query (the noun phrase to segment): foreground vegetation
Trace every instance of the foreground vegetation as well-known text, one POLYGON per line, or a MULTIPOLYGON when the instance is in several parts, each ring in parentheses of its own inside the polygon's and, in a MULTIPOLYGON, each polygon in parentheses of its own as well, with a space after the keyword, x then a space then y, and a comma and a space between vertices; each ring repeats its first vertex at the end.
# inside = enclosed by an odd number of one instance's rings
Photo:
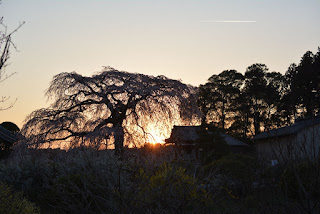
MULTIPOLYGON (((190 162, 184 161, 176 157, 173 148, 145 146, 139 149, 128 149, 123 147, 148 135, 147 127, 151 122, 158 125, 166 121, 165 130, 172 125, 172 121, 176 119, 200 121, 196 99, 203 114, 202 122, 208 122, 244 140, 263 131, 291 124, 296 117, 312 116, 319 113, 320 109, 320 48, 317 53, 306 52, 298 65, 292 64, 285 75, 275 72, 268 73, 268 67, 263 64, 254 64, 248 67, 244 75, 234 70, 225 71, 209 78, 208 83, 200 85, 198 94, 196 88, 162 76, 157 77, 123 72, 107 67, 102 72, 87 78, 74 72, 57 74, 46 92, 54 101, 48 109, 40 109, 29 115, 21 133, 26 137, 25 142, 35 147, 48 142, 69 140, 76 149, 67 151, 59 150, 33 150, 18 144, 11 153, 11 144, 2 143, 0 166, 0 213, 82 213, 320 213, 320 170, 319 161, 297 162, 273 167, 262 165, 253 157, 222 153, 208 159, 190 162), (80 147, 86 145, 100 149, 101 142, 108 144, 109 139, 113 139, 117 155, 112 150, 97 150, 80 147)), ((8 33, 1 17, 0 25, 6 29, 0 36, 0 83, 13 74, 5 75, 4 69, 10 54, 11 36, 23 25, 8 33)), ((15 101, 8 105, 0 106, 0 110, 11 108, 15 101)), ((9 97, 1 96, 0 103, 8 101, 9 97)), ((215 145, 216 154, 219 146, 215 145)))
MULTIPOLYGON (((314 166, 304 164, 286 168, 261 166, 253 157, 231 154, 215 159, 204 165, 201 161, 187 162, 175 157, 173 148, 160 146, 156 148, 148 145, 139 149, 127 149, 123 159, 119 159, 114 155, 114 151, 107 150, 101 151, 85 148, 67 151, 55 150, 35 150, 16 148, 9 158, 1 161, 0 174, 1 186, 9 185, 17 192, 22 192, 26 197, 40 208, 42 213, 292 213, 319 213, 319 205, 320 185, 313 185, 314 189, 308 189, 308 173, 314 166), (302 190, 310 193, 306 198, 302 190)), ((38 213, 37 208, 19 195, 17 203, 24 204, 30 211, 24 213, 38 213)), ((1 203, 0 211, 11 205, 5 203, 1 203)), ((6 194, 16 197, 11 190, 6 194)), ((319 184, 319 178, 315 181, 319 184)))
POLYGON ((19 213, 23 214, 27 214, 40 213, 40 212, 39 208, 25 198, 21 192, 15 192, 7 185, 1 182, 0 183, 0 213, 13 214, 19 213))

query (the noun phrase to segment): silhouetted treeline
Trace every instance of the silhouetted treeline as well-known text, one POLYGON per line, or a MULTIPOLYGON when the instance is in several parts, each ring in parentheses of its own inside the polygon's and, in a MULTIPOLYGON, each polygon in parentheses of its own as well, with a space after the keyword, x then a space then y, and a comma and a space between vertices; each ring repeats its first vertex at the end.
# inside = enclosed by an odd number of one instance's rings
POLYGON ((199 86, 199 105, 204 115, 204 120, 217 126, 241 138, 247 138, 260 132, 287 125, 292 124, 295 118, 312 116, 318 114, 320 105, 319 99, 320 89, 320 48, 318 48, 318 52, 314 54, 308 51, 303 55, 299 64, 291 64, 284 75, 278 72, 269 72, 268 67, 264 64, 253 64, 246 69, 244 75, 234 70, 226 70, 217 75, 213 75, 209 78, 207 83, 199 86))

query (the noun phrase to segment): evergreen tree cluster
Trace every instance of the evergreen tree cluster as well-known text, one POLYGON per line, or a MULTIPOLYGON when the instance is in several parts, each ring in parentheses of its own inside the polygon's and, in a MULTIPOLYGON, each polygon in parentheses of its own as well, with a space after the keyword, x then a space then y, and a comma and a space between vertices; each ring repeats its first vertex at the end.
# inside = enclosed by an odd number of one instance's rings
POLYGON ((226 70, 218 74, 212 75, 207 82, 199 87, 199 95, 198 104, 203 113, 203 120, 225 130, 230 133, 239 137, 245 139, 264 131, 292 124, 296 118, 305 117, 310 117, 318 114, 320 107, 320 48, 318 48, 318 52, 314 54, 308 51, 303 55, 299 64, 291 64, 284 75, 278 72, 269 72, 268 67, 264 64, 254 64, 248 67, 243 75, 235 70, 226 70))

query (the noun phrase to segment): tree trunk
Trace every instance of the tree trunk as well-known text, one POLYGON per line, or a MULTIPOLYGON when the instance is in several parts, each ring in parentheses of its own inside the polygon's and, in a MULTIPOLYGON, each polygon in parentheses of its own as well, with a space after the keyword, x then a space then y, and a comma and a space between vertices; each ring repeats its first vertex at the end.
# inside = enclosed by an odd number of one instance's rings
POLYGON ((115 143, 114 141, 115 147, 115 151, 117 155, 122 156, 123 152, 124 140, 124 133, 122 125, 122 123, 117 123, 114 128, 114 133, 115 143))
POLYGON ((256 135, 260 133, 260 119, 259 121, 260 117, 259 119, 260 116, 260 112, 258 110, 258 102, 257 98, 255 98, 254 113, 253 118, 254 116, 253 120, 254 118, 254 134, 256 135))
POLYGON ((222 105, 222 114, 221 123, 221 127, 224 131, 225 127, 225 116, 226 118, 225 113, 225 102, 223 102, 222 105))
POLYGON ((314 115, 314 109, 312 104, 311 103, 307 105, 306 108, 306 117, 310 117, 314 115))
POLYGON ((248 138, 248 134, 247 136, 248 130, 249 118, 249 114, 247 113, 245 113, 245 117, 244 130, 243 136, 244 138, 248 138))
POLYGON ((260 119, 259 121, 260 114, 259 112, 255 112, 254 115, 254 127, 255 135, 258 135, 260 132, 260 119))

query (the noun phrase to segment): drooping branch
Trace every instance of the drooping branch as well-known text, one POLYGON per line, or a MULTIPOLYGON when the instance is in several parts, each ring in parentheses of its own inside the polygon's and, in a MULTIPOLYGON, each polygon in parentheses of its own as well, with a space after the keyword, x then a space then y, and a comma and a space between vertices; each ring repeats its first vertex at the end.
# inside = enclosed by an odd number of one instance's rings
POLYGON ((194 88, 184 84, 179 81, 169 79, 163 76, 156 77, 140 74, 135 74, 116 70, 107 66, 103 71, 90 77, 85 77, 74 72, 70 73, 62 73, 55 76, 52 81, 46 93, 48 97, 54 100, 50 108, 34 113, 29 116, 22 132, 28 137, 41 136, 42 142, 49 142, 63 140, 65 137, 77 139, 81 134, 81 140, 87 143, 113 139, 115 144, 116 148, 122 148, 123 144, 135 144, 127 140, 135 133, 140 133, 145 134, 148 123, 168 121, 178 118, 185 120, 192 120, 198 113, 194 88))

